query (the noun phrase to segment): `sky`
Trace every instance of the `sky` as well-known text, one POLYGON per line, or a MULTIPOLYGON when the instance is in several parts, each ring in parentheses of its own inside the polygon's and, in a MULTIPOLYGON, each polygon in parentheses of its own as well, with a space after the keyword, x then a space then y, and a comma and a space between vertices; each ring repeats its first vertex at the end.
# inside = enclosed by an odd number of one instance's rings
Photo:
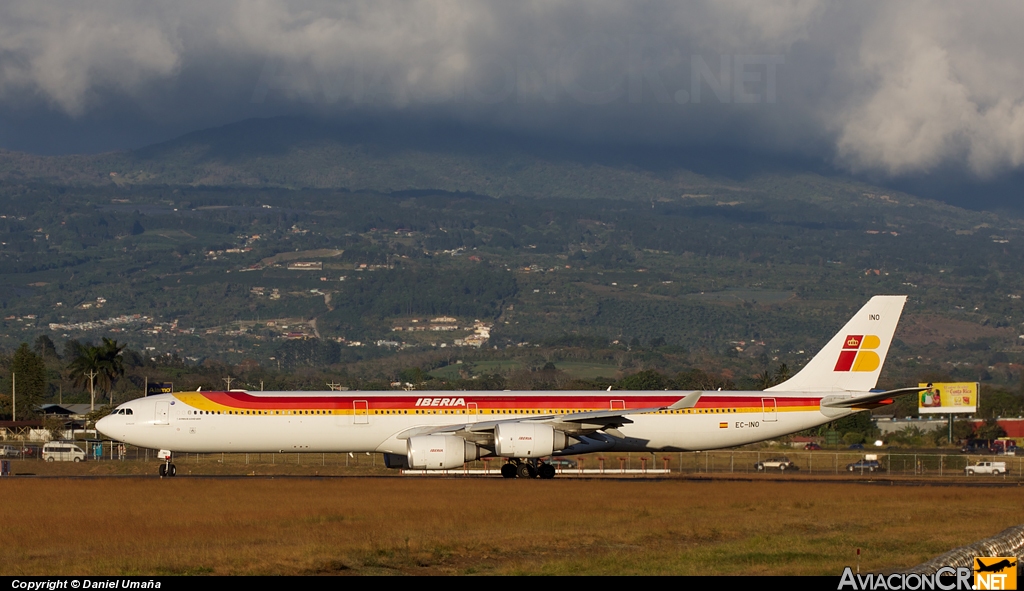
POLYGON ((0 144, 1 148, 45 154, 86 153, 139 147, 201 129, 255 117, 295 115, 345 122, 372 116, 430 123, 455 122, 462 129, 605 146, 731 150, 818 162, 837 171, 907 186, 987 186, 1014 192, 1024 168, 1024 35, 1024 2, 829 2, 816 0, 610 1, 603 0, 435 1, 108 1, 49 3, 16 0, 0 3, 0 144))

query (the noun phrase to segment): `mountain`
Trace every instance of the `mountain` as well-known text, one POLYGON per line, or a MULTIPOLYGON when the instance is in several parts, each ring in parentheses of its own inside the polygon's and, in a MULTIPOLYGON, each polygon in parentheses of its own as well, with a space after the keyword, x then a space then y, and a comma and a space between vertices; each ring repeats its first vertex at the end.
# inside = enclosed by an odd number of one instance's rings
POLYGON ((652 202, 688 198, 726 204, 765 200, 801 201, 843 209, 874 197, 873 204, 891 208, 897 203, 934 210, 940 217, 961 218, 954 208, 814 169, 794 167, 792 163, 766 161, 756 155, 701 151, 671 151, 648 147, 613 152, 576 144, 545 144, 510 136, 495 137, 452 127, 417 128, 396 123, 369 122, 364 125, 343 127, 310 119, 280 118, 250 120, 190 133, 170 141, 131 151, 100 154, 45 157, 0 150, 0 181, 85 185, 304 188, 384 192, 435 190, 503 197, 605 198, 652 202))
MULTIPOLYGON (((904 376, 940 370, 960 379, 1016 383, 1024 350, 1018 335, 1023 322, 1024 225, 1018 217, 964 209, 805 166, 719 151, 670 151, 647 147, 609 152, 584 145, 539 144, 511 136, 491 137, 454 128, 416 128, 394 123, 341 127, 304 119, 247 120, 132 151, 55 158, 0 151, 0 308, 0 346, 14 346, 48 330, 65 338, 119 337, 167 356, 255 356, 261 360, 341 358, 340 348, 303 350, 291 337, 305 335, 385 345, 343 348, 349 357, 383 357, 400 340, 419 353, 444 354, 455 336, 404 330, 420 320, 446 316, 492 324, 491 344, 528 353, 534 345, 576 347, 582 344, 666 346, 692 352, 694 361, 753 374, 777 359, 796 367, 837 322, 875 293, 906 293, 912 297, 890 370, 904 376), (305 272, 281 263, 303 261, 305 272)), ((657 361, 633 355, 637 368, 657 361)))

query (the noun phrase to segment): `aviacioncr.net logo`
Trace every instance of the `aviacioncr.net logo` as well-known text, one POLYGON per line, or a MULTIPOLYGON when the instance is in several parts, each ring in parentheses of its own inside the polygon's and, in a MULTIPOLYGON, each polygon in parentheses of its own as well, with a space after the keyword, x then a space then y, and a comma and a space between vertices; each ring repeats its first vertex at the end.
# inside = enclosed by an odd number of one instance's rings
POLYGON ((845 567, 837 590, 866 591, 882 590, 893 591, 911 591, 932 590, 951 591, 956 590, 973 591, 974 587, 971 581, 971 569, 964 567, 955 568, 947 566, 940 568, 933 574, 903 573, 881 574, 882 573, 854 574, 850 567, 845 567))

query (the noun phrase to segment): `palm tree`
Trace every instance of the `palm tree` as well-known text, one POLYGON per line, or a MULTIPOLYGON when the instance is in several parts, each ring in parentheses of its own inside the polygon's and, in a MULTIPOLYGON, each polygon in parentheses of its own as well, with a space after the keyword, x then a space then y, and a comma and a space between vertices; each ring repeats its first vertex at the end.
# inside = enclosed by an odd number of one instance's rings
POLYGON ((71 381, 77 387, 83 387, 88 385, 91 399, 90 411, 95 410, 95 379, 99 374, 99 350, 96 346, 87 345, 80 348, 78 355, 69 365, 71 381))
POLYGON ((70 365, 71 377, 76 386, 83 387, 88 384, 91 397, 91 410, 95 410, 95 388, 97 384, 107 392, 112 406, 112 388, 117 379, 124 374, 124 369, 121 354, 126 345, 118 345, 116 341, 104 337, 102 345, 98 346, 89 345, 81 348, 79 354, 70 365))
POLYGON ((107 392, 111 406, 113 405, 112 396, 112 389, 117 379, 124 375, 125 371, 121 354, 126 345, 118 345, 116 341, 105 337, 102 339, 103 343, 100 347, 100 384, 107 392))

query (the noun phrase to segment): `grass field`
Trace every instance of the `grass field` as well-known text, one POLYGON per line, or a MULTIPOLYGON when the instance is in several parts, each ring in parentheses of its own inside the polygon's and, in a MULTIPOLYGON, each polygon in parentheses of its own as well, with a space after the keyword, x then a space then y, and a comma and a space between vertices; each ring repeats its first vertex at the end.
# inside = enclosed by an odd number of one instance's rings
POLYGON ((588 362, 560 361, 555 363, 556 368, 566 373, 575 378, 586 379, 607 378, 618 379, 620 370, 617 365, 588 362))
POLYGON ((166 479, 125 477, 96 479, 14 478, 4 482, 5 500, 0 507, 0 562, 4 575, 53 574, 134 575, 185 574, 754 574, 837 575, 855 560, 856 548, 862 548, 862 569, 873 571, 912 566, 952 548, 985 538, 1020 522, 1020 489, 971 489, 964 487, 919 487, 772 481, 741 482, 553 480, 547 481, 374 478, 304 478, 166 479))

